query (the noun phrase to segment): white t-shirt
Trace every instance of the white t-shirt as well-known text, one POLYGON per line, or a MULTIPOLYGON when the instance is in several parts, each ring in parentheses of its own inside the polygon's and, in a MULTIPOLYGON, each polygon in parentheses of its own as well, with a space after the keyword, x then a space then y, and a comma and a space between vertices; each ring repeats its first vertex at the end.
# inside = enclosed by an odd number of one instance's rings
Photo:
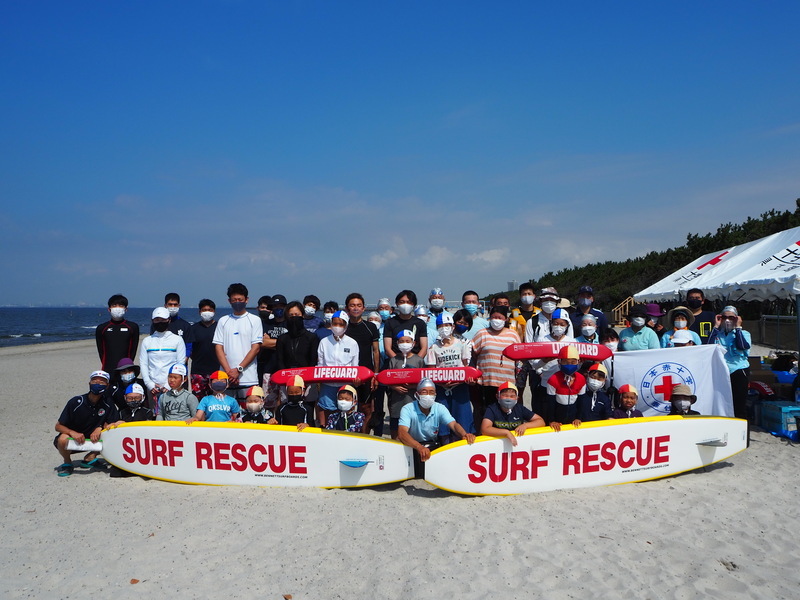
POLYGON ((448 346, 442 345, 441 340, 437 340, 429 349, 426 356, 425 361, 426 366, 445 368, 461 367, 465 366, 465 361, 468 365, 471 355, 471 347, 469 342, 456 338, 452 344, 448 346))
MULTIPOLYGON (((261 344, 263 340, 263 330, 261 318, 247 312, 242 315, 227 315, 220 318, 213 337, 213 344, 222 346, 229 365, 232 369, 239 366, 255 342, 261 344)), ((255 358, 244 370, 239 379, 239 384, 244 386, 253 385, 258 385, 257 362, 255 358)))

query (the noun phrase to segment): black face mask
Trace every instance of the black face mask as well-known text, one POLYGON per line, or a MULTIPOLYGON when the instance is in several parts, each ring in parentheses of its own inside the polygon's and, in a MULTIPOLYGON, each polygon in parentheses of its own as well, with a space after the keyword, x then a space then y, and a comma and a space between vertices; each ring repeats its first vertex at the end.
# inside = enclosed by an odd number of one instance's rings
POLYGON ((303 317, 299 316, 292 316, 287 319, 286 327, 291 337, 298 337, 303 330, 304 330, 303 317))
POLYGON ((165 332, 168 328, 170 323, 166 322, 158 322, 153 324, 154 331, 159 332, 165 332))
POLYGON ((302 395, 298 394, 296 395, 287 395, 287 399, 289 403, 295 404, 300 403, 303 397, 302 395))
POLYGON ((259 317, 263 320, 261 321, 268 321, 271 315, 271 312, 267 310, 263 310, 262 312, 260 309, 259 313, 259 317))
POLYGON ((687 301, 688 307, 694 310, 699 308, 702 306, 703 302, 702 300, 696 299, 691 299, 687 301))

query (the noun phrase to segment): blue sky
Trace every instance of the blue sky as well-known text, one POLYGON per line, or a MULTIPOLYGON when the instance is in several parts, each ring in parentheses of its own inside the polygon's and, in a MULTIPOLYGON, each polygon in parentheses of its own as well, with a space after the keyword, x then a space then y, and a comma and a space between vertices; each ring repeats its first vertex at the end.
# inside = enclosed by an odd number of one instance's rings
POLYGON ((370 303, 409 287, 421 297, 437 285, 453 300, 470 287, 483 295, 549 271, 599 260, 617 260, 682 244, 687 233, 704 233, 772 208, 791 209, 800 193, 800 47, 796 31, 800 2, 603 3, 465 2, 8 2, 0 7, 1 148, 0 247, 4 255, 0 304, 103 304, 112 293, 123 292, 136 307, 160 304, 164 293, 178 290, 187 306, 206 296, 223 303, 228 283, 244 281, 253 296, 280 293, 295 299, 309 293, 340 301, 349 291, 361 291, 370 303))

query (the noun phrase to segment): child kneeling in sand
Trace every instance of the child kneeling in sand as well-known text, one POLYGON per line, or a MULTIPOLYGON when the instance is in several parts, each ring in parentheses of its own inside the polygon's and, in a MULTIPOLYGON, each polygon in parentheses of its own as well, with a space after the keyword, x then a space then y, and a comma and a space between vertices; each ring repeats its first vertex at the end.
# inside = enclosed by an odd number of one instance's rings
MULTIPOLYGON (((123 423, 137 422, 154 420, 155 417, 152 410, 144 405, 146 397, 144 389, 140 384, 134 383, 126 387, 124 397, 125 407, 119 411, 120 420, 115 423, 110 425, 109 429, 115 428, 123 423)), ((109 471, 109 477, 130 477, 135 475, 113 465, 109 471)))
POLYGON ((638 390, 632 385, 626 384, 619 387, 619 407, 615 408, 611 417, 613 419, 630 418, 643 417, 643 413, 636 408, 638 397, 638 390))
POLYGON ((670 398, 671 406, 670 415, 700 415, 701 413, 691 410, 691 406, 696 402, 697 397, 691 393, 691 388, 685 384, 680 384, 673 387, 670 398))
POLYGON ((299 431, 310 425, 314 426, 314 413, 303 403, 305 387, 305 381, 299 376, 292 376, 287 383, 286 390, 287 403, 280 406, 277 411, 276 417, 280 425, 296 426, 299 431))
POLYGON ((274 414, 271 410, 265 408, 265 394, 263 389, 259 386, 252 386, 246 391, 245 408, 241 418, 242 423, 273 424, 277 424, 274 414))
POLYGON ((225 394, 229 377, 225 371, 216 371, 210 375, 210 386, 214 395, 205 396, 199 403, 194 417, 187 420, 187 425, 197 421, 222 422, 237 421, 241 410, 238 401, 225 394))
POLYGON ((180 363, 175 363, 168 368, 167 383, 170 389, 161 394, 157 402, 158 409, 156 419, 169 421, 188 420, 195 415, 198 405, 198 401, 195 395, 183 388, 187 373, 186 366, 180 363))
MULTIPOLYGON (((94 371, 90 376, 88 393, 72 397, 64 408, 55 426, 57 434, 52 442, 63 459, 63 463, 55 469, 59 477, 70 476, 75 471, 70 455, 81 450, 69 450, 68 446, 71 438, 79 445, 84 444, 88 438, 93 443, 99 442, 102 429, 118 420, 118 413, 114 402, 104 395, 111 379, 106 371, 94 371)), ((89 451, 79 465, 84 468, 104 468, 107 463, 98 457, 99 451, 89 451)))
POLYGON ((353 432, 361 432, 365 418, 364 413, 358 412, 356 400, 357 396, 356 389, 349 385, 344 385, 338 390, 337 397, 337 405, 338 411, 330 414, 327 421, 326 429, 353 432))

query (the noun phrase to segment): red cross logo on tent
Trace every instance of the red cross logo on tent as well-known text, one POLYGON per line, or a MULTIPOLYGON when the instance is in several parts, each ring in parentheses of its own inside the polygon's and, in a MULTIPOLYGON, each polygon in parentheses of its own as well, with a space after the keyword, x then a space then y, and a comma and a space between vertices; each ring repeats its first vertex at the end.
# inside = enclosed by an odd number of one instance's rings
POLYGON ((728 251, 725 251, 699 266, 698 265, 697 270, 702 269, 707 266, 712 266, 718 264, 727 253, 728 255, 728 251))

